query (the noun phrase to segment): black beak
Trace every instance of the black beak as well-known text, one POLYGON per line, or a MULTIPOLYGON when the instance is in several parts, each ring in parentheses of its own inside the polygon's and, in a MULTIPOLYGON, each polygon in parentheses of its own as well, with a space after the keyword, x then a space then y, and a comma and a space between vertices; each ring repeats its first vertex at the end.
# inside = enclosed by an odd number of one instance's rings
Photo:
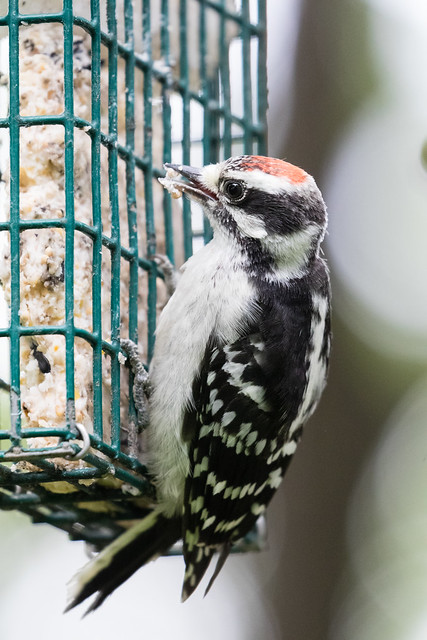
POLYGON ((165 163, 164 167, 167 171, 165 178, 158 178, 162 185, 170 191, 172 195, 177 192, 182 193, 199 202, 203 205, 208 203, 208 201, 217 200, 216 195, 205 186, 203 182, 203 178, 201 169, 190 166, 165 163))
POLYGON ((182 176, 191 182, 199 182, 201 177, 201 170, 195 167, 184 165, 178 165, 169 163, 165 163, 164 166, 165 169, 170 169, 174 171, 182 176))

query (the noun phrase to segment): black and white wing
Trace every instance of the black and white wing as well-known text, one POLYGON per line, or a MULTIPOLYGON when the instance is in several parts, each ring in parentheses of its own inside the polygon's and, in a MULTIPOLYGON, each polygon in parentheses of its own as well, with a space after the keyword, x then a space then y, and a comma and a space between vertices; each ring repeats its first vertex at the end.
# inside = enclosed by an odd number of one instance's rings
POLYGON ((186 570, 183 592, 184 599, 190 595, 201 579, 215 550, 222 548, 219 569, 227 556, 231 545, 251 530, 257 519, 263 512, 281 481, 284 472, 295 449, 299 431, 288 443, 283 413, 278 412, 268 390, 268 367, 264 366, 265 345, 259 334, 249 334, 231 345, 212 345, 207 351, 195 395, 199 400, 198 406, 187 416, 184 435, 191 438, 190 452, 191 468, 186 483, 183 529, 186 570))
MULTIPOLYGON (((277 292, 273 292, 257 326, 231 344, 221 344, 219 340, 212 339, 206 350, 200 373, 193 390, 196 406, 186 414, 183 437, 190 443, 190 473, 186 481, 183 528, 186 569, 183 591, 183 599, 189 596, 201 580, 215 550, 223 550, 209 588, 222 566, 233 543, 248 533, 265 509, 279 485, 301 435, 303 423, 308 416, 308 391, 317 402, 319 389, 323 388, 327 365, 327 354, 320 343, 315 349, 312 344, 315 331, 312 306, 299 291, 295 298, 288 292, 286 305, 277 292), (320 360, 322 366, 312 367, 313 361, 320 360), (318 380, 309 379, 313 370, 318 380)), ((324 317, 321 322, 321 344, 329 341, 329 321, 324 317)))

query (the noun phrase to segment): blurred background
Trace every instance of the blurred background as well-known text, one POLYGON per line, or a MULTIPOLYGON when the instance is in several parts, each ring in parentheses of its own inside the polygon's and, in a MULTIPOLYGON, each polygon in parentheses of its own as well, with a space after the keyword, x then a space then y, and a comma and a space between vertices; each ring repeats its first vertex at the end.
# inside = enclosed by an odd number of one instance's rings
POLYGON ((268 4, 269 153, 302 166, 315 176, 328 204, 330 221, 325 250, 332 271, 334 311, 333 320, 334 339, 329 383, 319 409, 309 423, 294 461, 268 512, 269 548, 262 553, 231 557, 207 600, 197 593, 185 606, 178 603, 183 567, 181 558, 164 558, 140 571, 95 613, 82 621, 80 610, 62 617, 66 582, 85 560, 83 543, 69 543, 65 535, 44 525, 33 526, 23 515, 0 513, 2 547, 0 597, 2 638, 19 640, 31 633, 32 639, 121 637, 244 640, 420 640, 427 638, 427 245, 427 177, 423 164, 423 148, 427 138, 427 5, 421 0, 270 0, 268 4))

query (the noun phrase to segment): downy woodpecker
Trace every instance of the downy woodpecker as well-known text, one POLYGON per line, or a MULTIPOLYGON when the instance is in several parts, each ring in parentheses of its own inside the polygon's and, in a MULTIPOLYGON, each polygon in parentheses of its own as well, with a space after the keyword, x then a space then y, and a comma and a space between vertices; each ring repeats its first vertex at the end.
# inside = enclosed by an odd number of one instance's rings
POLYGON ((327 222, 326 207, 313 178, 301 169, 281 160, 247 154, 199 169, 187 166, 167 165, 168 173, 163 183, 174 195, 184 194, 202 205, 213 229, 213 239, 185 263, 175 291, 161 314, 156 334, 155 352, 150 369, 149 425, 148 430, 151 469, 156 479, 158 505, 153 512, 110 544, 76 576, 69 609, 98 591, 92 610, 142 565, 167 550, 181 537, 186 568, 182 594, 183 601, 197 588, 216 550, 221 553, 208 590, 223 565, 233 543, 249 532, 272 498, 295 451, 304 424, 315 409, 325 384, 330 346, 330 292, 327 267, 319 252, 327 222))

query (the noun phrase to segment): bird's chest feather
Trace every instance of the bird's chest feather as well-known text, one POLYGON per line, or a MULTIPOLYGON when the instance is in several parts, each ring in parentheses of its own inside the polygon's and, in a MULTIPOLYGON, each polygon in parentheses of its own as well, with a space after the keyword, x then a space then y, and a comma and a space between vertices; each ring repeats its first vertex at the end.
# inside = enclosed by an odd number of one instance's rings
POLYGON ((163 387, 166 394, 168 385, 175 389, 175 394, 181 401, 188 402, 194 378, 198 371, 210 336, 214 335, 226 343, 235 341, 253 312, 253 288, 243 269, 235 260, 235 255, 229 255, 226 249, 220 252, 213 241, 187 262, 174 294, 162 312, 156 334, 156 347, 151 369, 152 382, 155 388, 163 387))
POLYGON ((157 329, 155 350, 149 373, 153 389, 150 399, 149 447, 151 452, 151 467, 158 479, 157 491, 166 513, 181 512, 185 479, 189 471, 188 447, 182 440, 182 426, 186 409, 193 405, 193 384, 200 370, 201 363, 210 337, 215 335, 225 342, 233 342, 238 335, 238 329, 251 312, 252 286, 227 252, 218 252, 213 241, 187 262, 174 294, 162 312, 157 329))

